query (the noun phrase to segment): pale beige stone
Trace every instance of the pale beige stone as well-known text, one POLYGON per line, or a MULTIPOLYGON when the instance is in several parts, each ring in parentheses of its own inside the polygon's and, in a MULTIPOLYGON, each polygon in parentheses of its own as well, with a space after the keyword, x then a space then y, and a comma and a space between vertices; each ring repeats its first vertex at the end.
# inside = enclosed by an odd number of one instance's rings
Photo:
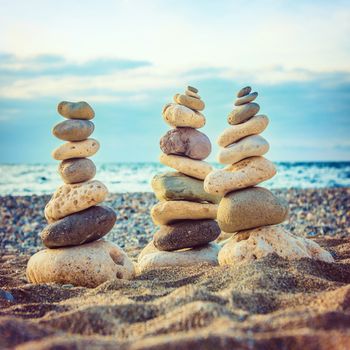
POLYGON ((124 279, 132 279, 135 273, 133 263, 127 255, 121 248, 114 244, 101 239, 97 241, 79 246, 61 248, 57 249, 46 249, 38 252, 29 259, 26 272, 28 281, 35 284, 48 283, 71 284, 75 286, 81 286, 93 288, 109 280, 124 279))
POLYGON ((274 253, 288 260, 307 258, 329 262, 334 262, 332 255, 321 247, 315 242, 309 239, 296 236, 286 230, 281 226, 266 226, 246 231, 242 231, 231 238, 220 251, 218 257, 220 265, 235 265, 250 262, 264 257, 269 254, 274 253))
POLYGON ((194 98, 201 99, 200 95, 196 93, 189 90, 186 90, 185 93, 185 95, 189 96, 194 98))
POLYGON ((166 123, 174 127, 190 127, 198 129, 204 126, 206 121, 204 115, 197 111, 195 111, 185 106, 179 104, 173 103, 169 103, 164 106, 162 113, 164 119, 166 123))
POLYGON ((203 100, 186 95, 180 94, 176 94, 173 99, 174 99, 174 102, 179 103, 177 104, 183 105, 189 108, 197 111, 201 111, 204 110, 205 106, 205 104, 203 100))
POLYGON ((239 98, 235 101, 235 106, 239 106, 253 101, 257 98, 258 94, 257 92, 254 92, 239 98))
POLYGON ((160 162, 164 165, 168 166, 186 175, 199 179, 204 180, 207 175, 213 170, 210 164, 204 161, 194 160, 186 157, 173 155, 167 155, 162 153, 160 157, 160 162))
POLYGON ((225 147, 247 136, 259 134, 265 130, 269 122, 268 116, 264 115, 256 115, 244 123, 231 126, 224 130, 217 140, 218 146, 225 147))
POLYGON ((238 98, 248 95, 251 91, 252 90, 250 86, 247 86, 243 88, 238 91, 237 96, 238 98))
POLYGON ((140 273, 150 270, 158 269, 162 267, 180 267, 193 266, 202 264, 217 265, 218 263, 217 258, 220 248, 218 244, 212 242, 207 245, 197 248, 185 249, 174 251, 159 251, 154 245, 152 240, 141 252, 138 258, 137 270, 140 273))
POLYGON ((85 101, 75 102, 61 101, 58 105, 57 109, 59 114, 60 114, 64 117, 70 119, 80 119, 89 120, 94 118, 95 114, 91 106, 86 102, 85 101))
POLYGON ((92 138, 83 141, 71 142, 67 142, 63 144, 57 148, 52 152, 52 157, 57 160, 64 160, 74 158, 81 158, 90 157, 94 155, 98 151, 100 146, 98 141, 92 138))
POLYGON ((250 157, 252 158, 247 158, 235 164, 229 166, 223 169, 212 171, 205 179, 204 184, 204 188, 206 192, 223 196, 232 191, 248 187, 254 186, 273 177, 276 173, 276 168, 273 163, 263 157, 250 157))
POLYGON ((193 202, 187 201, 162 201, 153 206, 151 210, 151 216, 153 221, 155 225, 166 225, 173 222, 177 220, 183 220, 190 219, 188 220, 209 219, 216 219, 217 213, 218 205, 212 204, 193 202))
POLYGON ((226 164, 233 164, 238 162, 243 159, 250 157, 257 156, 261 156, 267 153, 269 149, 269 144, 262 136, 258 135, 252 135, 242 139, 237 142, 230 145, 225 148, 222 148, 219 153, 217 158, 219 163, 226 164))
POLYGON ((70 214, 81 211, 104 201, 108 193, 107 186, 96 180, 86 182, 77 184, 64 184, 57 189, 48 203, 45 208, 45 216, 48 222, 51 223, 70 214))

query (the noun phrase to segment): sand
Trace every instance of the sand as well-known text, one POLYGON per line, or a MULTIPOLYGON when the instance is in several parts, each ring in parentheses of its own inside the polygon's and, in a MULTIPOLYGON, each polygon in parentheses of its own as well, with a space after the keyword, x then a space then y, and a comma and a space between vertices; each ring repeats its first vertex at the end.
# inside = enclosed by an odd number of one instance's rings
MULTIPOLYGON (((273 255, 245 265, 227 267, 165 268, 145 273, 130 281, 107 282, 94 289, 52 284, 34 285, 28 284, 25 277, 25 267, 30 255, 25 253, 20 254, 12 249, 3 249, 0 255, 0 349, 168 349, 332 349, 350 349, 350 238, 346 230, 335 232, 336 228, 328 230, 325 236, 317 227, 318 237, 312 239, 331 252, 335 258, 336 263, 326 263, 303 259, 296 261, 288 261, 273 255)), ((322 207, 329 219, 325 225, 332 227, 330 203, 326 198, 312 209, 316 222, 322 218, 322 207)), ((292 204, 295 232, 308 231, 304 218, 309 213, 295 214, 292 204)), ((126 245, 125 249, 134 260, 142 247, 137 245, 126 245)), ((349 203, 339 202, 336 210, 348 210, 349 203)), ((342 197, 343 190, 339 190, 338 199, 342 197)), ((335 189, 332 196, 337 197, 335 189)))

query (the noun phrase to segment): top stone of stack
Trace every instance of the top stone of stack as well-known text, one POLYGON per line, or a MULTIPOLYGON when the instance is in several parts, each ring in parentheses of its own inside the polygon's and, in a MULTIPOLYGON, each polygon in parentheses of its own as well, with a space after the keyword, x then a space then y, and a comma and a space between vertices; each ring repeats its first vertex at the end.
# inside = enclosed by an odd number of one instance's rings
POLYGON ((89 120, 93 119, 95 115, 94 111, 90 105, 86 102, 83 101, 79 102, 73 102, 63 101, 58 104, 57 110, 59 114, 68 119, 78 119, 89 120))

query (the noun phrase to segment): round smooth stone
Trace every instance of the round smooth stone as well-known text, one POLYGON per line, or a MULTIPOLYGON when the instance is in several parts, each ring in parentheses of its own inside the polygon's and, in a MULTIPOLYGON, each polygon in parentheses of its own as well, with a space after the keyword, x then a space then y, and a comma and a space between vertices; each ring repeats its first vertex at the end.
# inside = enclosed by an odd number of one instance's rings
POLYGON ((86 139, 93 133, 94 129, 94 125, 91 121, 87 120, 72 119, 68 120, 62 122, 55 125, 52 131, 53 135, 62 140, 67 141, 81 141, 86 139))
POLYGON ((264 115, 256 115, 244 123, 236 125, 231 126, 223 131, 219 137, 217 141, 218 145, 222 147, 225 147, 247 136, 259 134, 265 130, 269 122, 268 116, 264 115))
POLYGON ((157 232, 154 235, 153 241, 156 248, 160 250, 170 251, 201 246, 215 240, 220 234, 220 229, 215 220, 185 220, 166 226, 161 226, 157 232))
POLYGON ((251 90, 252 90, 250 86, 247 86, 238 91, 237 96, 239 98, 247 95, 250 94, 251 90))
POLYGON ((204 180, 208 174, 212 171, 211 165, 205 161, 193 160, 189 158, 181 156, 161 154, 160 159, 160 163, 164 165, 168 166, 186 175, 202 180, 204 180))
POLYGON ((217 258, 220 248, 218 244, 212 242, 207 245, 201 247, 176 251, 161 251, 156 248, 152 240, 141 252, 138 258, 138 266, 137 264, 138 272, 140 273, 152 270, 157 270, 163 267, 184 267, 195 266, 205 264, 214 266, 218 264, 217 258))
POLYGON ((66 118, 71 119, 81 119, 88 120, 93 119, 95 115, 94 111, 90 105, 86 102, 83 101, 79 102, 73 102, 63 101, 58 104, 58 105, 57 109, 59 114, 66 118))
POLYGON ((269 144, 262 136, 258 135, 251 135, 225 148, 221 149, 218 155, 218 161, 223 164, 233 164, 238 162, 246 158, 256 156, 261 156, 268 152, 269 148, 269 144))
POLYGON ((179 172, 166 172, 168 173, 159 174, 155 175, 151 183, 152 188, 158 200, 163 201, 173 201, 180 200, 196 202, 202 202, 219 203, 222 197, 214 195, 208 193, 204 191, 203 185, 203 181, 190 177, 179 172))
POLYGON ((290 260, 305 258, 310 258, 315 260, 319 260, 331 263, 335 261, 330 253, 322 248, 315 242, 309 239, 302 237, 296 236, 286 230, 283 227, 279 226, 267 226, 241 232, 233 236, 224 246, 219 252, 218 259, 220 265, 236 265, 240 263, 252 262, 273 253, 285 259, 290 260))
POLYGON ((57 160, 64 160, 74 158, 83 158, 92 156, 99 150, 100 146, 99 142, 93 138, 82 141, 72 142, 67 142, 63 144, 57 148, 52 152, 52 157, 57 160))
POLYGON ((176 94, 174 97, 174 102, 179 103, 177 104, 183 105, 193 110, 200 111, 204 110, 205 106, 205 103, 200 99, 185 95, 181 94, 176 94))
POLYGON ((54 248, 68 246, 74 246, 98 240, 107 234, 114 226, 116 219, 116 215, 113 209, 105 206, 94 206, 84 210, 67 216, 45 227, 40 236, 45 246, 49 248, 54 248))
POLYGON ((235 102, 235 106, 237 106, 245 104, 253 101, 257 98, 258 94, 257 92, 252 92, 254 93, 249 94, 237 99, 235 102))
POLYGON ((163 118, 166 123, 174 127, 189 127, 197 129, 203 127, 206 122, 204 115, 197 111, 195 111, 185 106, 174 103, 170 103, 165 105, 162 112, 163 118))
POLYGON ((237 107, 231 111, 227 118, 229 124, 234 125, 243 123, 248 120, 259 112, 260 108, 259 104, 252 102, 254 103, 248 103, 237 107))
POLYGON ((63 161, 59 164, 58 171, 61 177, 66 184, 71 184, 83 182, 90 180, 95 176, 96 172, 96 168, 94 163, 90 159, 84 158, 75 158, 69 159, 63 161))
POLYGON ((193 92, 189 90, 186 90, 185 93, 185 95, 189 96, 194 98, 201 99, 200 95, 197 95, 199 94, 193 92))
POLYGON ((194 93, 198 93, 198 89, 194 87, 190 86, 187 86, 187 90, 188 90, 194 93))
POLYGON ((132 262, 125 252, 118 246, 102 239, 97 241, 78 246, 53 249, 47 249, 40 251, 32 256, 28 262, 26 273, 28 281, 35 284, 48 283, 71 284, 75 286, 80 286, 94 288, 105 282, 120 279, 132 279, 135 273, 134 266, 132 262))
POLYGON ((205 192, 222 196, 232 191, 254 186, 273 177, 276 173, 276 168, 273 163, 263 157, 251 157, 222 169, 213 171, 205 178, 204 185, 205 192))
POLYGON ((209 219, 216 219, 218 206, 215 204, 203 203, 184 201, 161 201, 152 207, 151 212, 151 217, 155 225, 166 225, 174 222, 179 220, 183 220, 190 219, 188 220, 209 219))
POLYGON ((190 158, 200 160, 204 159, 208 157, 211 151, 211 144, 209 139, 206 135, 195 129, 186 127, 187 128, 178 128, 170 130, 161 138, 160 143, 160 147, 162 151, 166 154, 172 154, 186 156, 190 158))
POLYGON ((61 186, 56 190, 51 199, 45 207, 45 216, 48 222, 51 223, 71 214, 75 213, 96 205, 104 201, 108 193, 106 186, 97 180, 90 181, 78 184, 65 184, 61 186))
POLYGON ((288 204, 282 199, 277 197, 267 189, 259 187, 251 187, 229 193, 220 202, 217 215, 217 220, 220 227, 224 232, 236 232, 262 226, 279 224, 288 218, 288 204))

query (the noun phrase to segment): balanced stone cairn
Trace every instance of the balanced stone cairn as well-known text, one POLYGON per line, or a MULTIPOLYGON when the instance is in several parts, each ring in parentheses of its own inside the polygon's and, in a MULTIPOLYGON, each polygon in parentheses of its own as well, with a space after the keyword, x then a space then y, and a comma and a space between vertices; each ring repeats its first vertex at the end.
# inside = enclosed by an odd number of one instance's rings
POLYGON ((265 188, 255 186, 260 183, 273 177, 276 173, 276 168, 273 163, 262 156, 269 151, 269 144, 260 134, 267 127, 269 120, 266 115, 257 115, 260 109, 259 105, 253 101, 259 96, 257 92, 251 92, 251 87, 245 87, 238 92, 235 107, 228 117, 228 122, 231 126, 225 130, 218 138, 218 144, 222 147, 218 156, 218 161, 223 164, 228 164, 226 168, 211 172, 205 179, 204 188, 209 194, 223 196, 219 204, 217 215, 218 224, 223 232, 235 234, 231 237, 220 251, 218 258, 220 265, 231 265, 261 258, 270 253, 275 253, 286 259, 295 259, 305 257, 331 262, 333 261, 332 256, 317 244, 311 240, 296 236, 287 231, 279 224, 288 218, 288 204, 265 188))
POLYGON ((99 149, 99 141, 88 137, 94 132, 94 125, 91 121, 96 114, 87 102, 63 102, 58 104, 58 111, 66 120, 54 126, 52 133, 61 140, 67 141, 52 152, 52 158, 61 161, 57 170, 65 184, 58 188, 45 208, 45 216, 49 224, 40 234, 43 244, 48 248, 37 253, 30 258, 27 268, 27 279, 33 283, 45 283, 52 282, 79 286, 94 287, 106 281, 119 278, 130 279, 134 274, 134 267, 132 262, 121 248, 101 238, 107 234, 114 226, 116 219, 115 211, 109 207, 97 205, 105 200, 108 193, 106 186, 97 180, 93 180, 96 173, 96 168, 93 162, 87 158, 93 156, 99 149))
POLYGON ((152 187, 159 202, 151 210, 151 216, 155 225, 160 225, 153 239, 140 254, 138 260, 138 266, 140 271, 166 266, 185 266, 206 263, 216 266, 219 247, 216 243, 210 243, 220 235, 220 229, 215 220, 220 197, 216 195, 210 195, 204 191, 203 181, 213 168, 204 160, 211 153, 211 143, 206 135, 197 130, 205 125, 205 116, 199 112, 204 109, 205 105, 201 99, 196 88, 188 86, 184 94, 175 94, 174 99, 175 103, 166 104, 162 111, 163 119, 174 128, 170 130, 160 139, 160 147, 162 151, 159 162, 178 171, 156 175, 152 181, 152 187))

